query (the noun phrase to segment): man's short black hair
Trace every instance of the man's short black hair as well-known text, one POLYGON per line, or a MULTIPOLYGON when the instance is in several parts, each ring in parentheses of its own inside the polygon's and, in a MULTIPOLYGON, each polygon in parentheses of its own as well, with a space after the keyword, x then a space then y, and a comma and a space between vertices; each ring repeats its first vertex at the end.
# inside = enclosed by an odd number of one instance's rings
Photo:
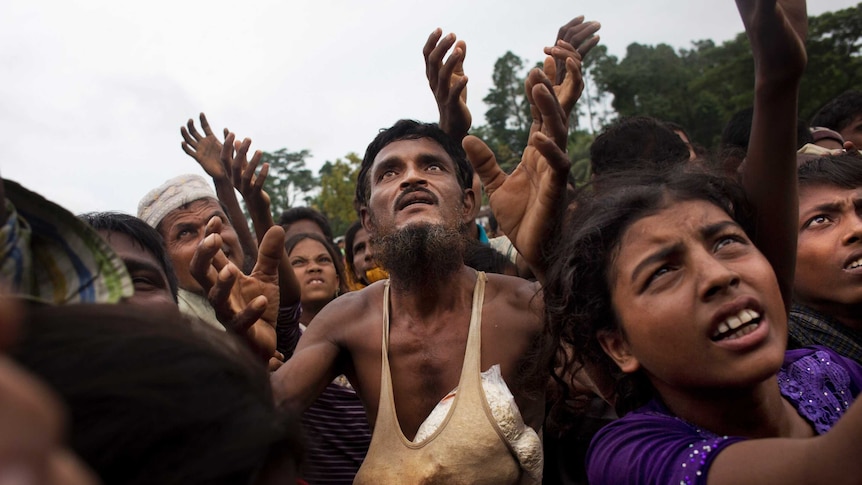
POLYGON ((175 302, 177 302, 178 282, 173 265, 166 248, 164 239, 160 233, 141 219, 127 214, 115 212, 90 212, 78 216, 78 218, 89 224, 92 228, 98 231, 106 231, 124 234, 136 241, 147 251, 152 254, 160 264, 167 278, 169 289, 175 302))
POLYGON ((467 158, 462 146, 441 129, 436 123, 422 123, 412 120, 401 119, 389 128, 381 131, 369 145, 364 156, 357 179, 354 205, 358 213, 361 208, 367 205, 370 194, 370 182, 368 178, 369 172, 378 153, 389 144, 396 141, 428 138, 438 143, 452 159, 456 167, 456 176, 462 189, 472 188, 473 169, 467 158))
POLYGON ((310 207, 290 207, 279 216, 278 225, 283 226, 288 226, 301 220, 309 220, 317 225, 330 243, 333 241, 333 234, 328 220, 326 216, 320 212, 310 207))
POLYGON ((862 92, 851 90, 845 92, 826 103, 814 116, 811 120, 810 125, 814 127, 825 127, 840 132, 852 123, 855 118, 862 115, 862 92))

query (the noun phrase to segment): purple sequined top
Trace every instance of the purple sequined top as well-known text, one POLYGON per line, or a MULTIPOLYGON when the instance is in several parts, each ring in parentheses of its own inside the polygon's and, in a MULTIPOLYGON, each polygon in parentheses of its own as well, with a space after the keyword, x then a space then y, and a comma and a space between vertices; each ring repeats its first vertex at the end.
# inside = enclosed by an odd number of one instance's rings
MULTIPOLYGON (((739 436, 719 436, 676 417, 659 401, 655 400, 643 407, 610 424, 598 432, 592 441, 586 457, 589 482, 593 485, 628 484, 683 485, 695 484, 704 485, 710 465, 719 451, 732 444, 747 439, 739 436)), ((832 427, 850 406, 862 387, 862 366, 824 347, 808 347, 787 352, 778 379, 781 393, 815 429, 818 434, 824 433, 832 427)))

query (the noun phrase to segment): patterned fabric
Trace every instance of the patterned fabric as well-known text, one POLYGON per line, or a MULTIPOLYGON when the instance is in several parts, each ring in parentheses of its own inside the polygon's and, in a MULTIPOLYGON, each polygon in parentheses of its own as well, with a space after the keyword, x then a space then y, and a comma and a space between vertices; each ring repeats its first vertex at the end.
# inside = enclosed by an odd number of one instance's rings
POLYGON ((829 317, 825 316, 806 306, 799 304, 794 304, 788 318, 788 348, 792 349, 817 345, 827 347, 862 364, 862 333, 854 330, 829 317))
POLYGON ((133 283, 123 262, 94 230, 61 207, 9 180, 4 180, 8 217, 6 222, 0 229, 0 273, 4 282, 11 287, 12 291, 22 297, 49 304, 90 303, 114 303, 133 294, 133 283))
POLYGON ((814 425, 817 434, 823 434, 829 430, 848 409, 854 397, 859 391, 860 381, 852 383, 850 375, 843 362, 834 360, 828 351, 818 350, 811 354, 803 356, 782 368, 778 375, 780 391, 791 402, 801 415, 814 425))
MULTIPOLYGON (((721 436, 696 426, 675 416, 658 400, 654 400, 645 406, 608 425, 597 433, 587 454, 588 481, 593 485, 626 484, 664 484, 705 485, 710 466, 721 450, 746 438, 738 436, 721 436)), ((778 377, 779 390, 806 420, 810 421, 818 434, 825 433, 836 423, 852 403, 862 387, 862 368, 859 364, 824 347, 815 347, 788 351, 778 377)))

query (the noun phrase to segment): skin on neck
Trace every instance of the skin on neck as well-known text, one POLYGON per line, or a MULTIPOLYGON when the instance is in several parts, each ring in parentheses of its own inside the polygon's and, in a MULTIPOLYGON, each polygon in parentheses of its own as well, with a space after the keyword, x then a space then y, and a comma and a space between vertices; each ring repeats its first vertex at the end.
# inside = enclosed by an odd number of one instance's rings
POLYGON ((392 308, 397 309, 401 315, 408 316, 410 321, 417 321, 430 323, 438 320, 435 316, 451 312, 472 304, 472 290, 476 282, 476 272, 463 264, 451 277, 434 281, 425 281, 418 286, 403 288, 393 282, 390 288, 390 303, 392 308))
POLYGON ((751 439, 775 437, 809 437, 815 435, 812 426, 800 416, 792 405, 781 396, 778 386, 777 376, 773 375, 753 388, 727 389, 679 390, 650 376, 650 379, 664 403, 673 414, 688 422, 720 435, 733 436, 743 436, 751 439))

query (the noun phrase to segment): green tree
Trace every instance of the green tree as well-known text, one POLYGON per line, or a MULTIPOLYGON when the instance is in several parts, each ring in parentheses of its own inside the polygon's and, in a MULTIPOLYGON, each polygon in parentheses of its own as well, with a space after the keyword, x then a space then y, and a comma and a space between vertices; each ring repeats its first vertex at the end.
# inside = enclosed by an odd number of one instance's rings
MULTIPOLYGON (((663 120, 677 122, 686 128, 695 142, 705 145, 715 145, 727 120, 735 112, 751 106, 753 100, 754 68, 746 35, 741 33, 718 46, 711 40, 694 41, 691 48, 677 51, 664 44, 650 46, 634 43, 628 46, 625 58, 620 61, 615 56, 597 56, 593 71, 598 90, 613 95, 612 105, 619 116, 649 115, 663 120)), ((858 87, 862 78, 862 60, 859 55, 862 38, 862 2, 858 6, 809 18, 810 32, 807 44, 809 62, 800 90, 800 116, 806 120, 824 103, 845 90, 858 87)))
POLYGON ((308 193, 318 186, 318 181, 311 170, 306 167, 306 160, 310 155, 309 150, 302 150, 298 152, 290 152, 285 148, 271 152, 264 152, 260 163, 268 163, 270 166, 268 175, 264 185, 264 190, 269 194, 271 201, 271 209, 277 220, 279 214, 286 209, 294 206, 300 201, 307 206, 311 198, 308 193))
POLYGON ((525 63, 520 57, 508 51, 495 62, 492 78, 493 86, 483 100, 489 107, 485 114, 486 126, 476 128, 474 133, 485 141, 494 152, 502 168, 508 172, 516 165, 527 142, 531 120, 529 106, 524 92, 525 70, 525 63))
POLYGON ((312 201, 312 205, 328 217, 334 235, 344 234, 349 226, 358 218, 353 205, 356 181, 362 159, 357 154, 351 152, 342 159, 336 159, 335 163, 327 161, 319 171, 320 192, 312 201))

